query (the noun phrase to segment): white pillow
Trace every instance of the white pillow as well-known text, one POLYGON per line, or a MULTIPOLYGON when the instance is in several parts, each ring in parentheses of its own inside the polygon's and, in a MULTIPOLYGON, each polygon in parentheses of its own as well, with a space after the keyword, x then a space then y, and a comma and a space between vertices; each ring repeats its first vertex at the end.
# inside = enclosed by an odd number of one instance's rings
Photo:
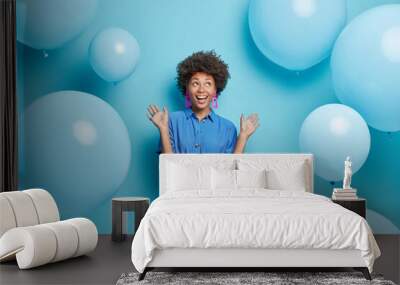
POLYGON ((267 189, 280 190, 306 191, 307 187, 311 187, 306 177, 306 165, 304 161, 292 160, 258 160, 242 159, 237 162, 238 170, 261 170, 266 169, 267 183, 267 189))
POLYGON ((215 190, 221 189, 225 189, 236 190, 236 170, 228 169, 220 169, 212 168, 212 188, 215 190))
POLYGON ((293 165, 293 168, 279 169, 274 169, 267 171, 267 175, 268 187, 269 189, 278 190, 286 190, 301 191, 306 192, 306 179, 304 163, 293 165))
POLYGON ((267 179, 266 170, 240 170, 218 169, 212 168, 212 184, 214 190, 228 189, 233 190, 244 188, 267 188, 267 179))
POLYGON ((168 162, 167 167, 167 180, 166 187, 168 191, 181 191, 198 189, 206 189, 210 190, 212 186, 211 183, 211 167, 201 166, 189 166, 178 164, 172 162, 168 162))
POLYGON ((236 170, 237 180, 237 187, 238 189, 243 188, 268 188, 267 179, 267 172, 264 168, 263 170, 236 170))

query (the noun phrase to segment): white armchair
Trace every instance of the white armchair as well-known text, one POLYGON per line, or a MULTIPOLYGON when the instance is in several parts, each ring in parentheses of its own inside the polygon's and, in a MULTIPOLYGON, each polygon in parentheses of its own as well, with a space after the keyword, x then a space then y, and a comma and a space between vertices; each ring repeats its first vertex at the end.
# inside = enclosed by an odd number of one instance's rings
POLYGON ((0 193, 0 262, 16 259, 20 269, 26 269, 39 266, 45 264, 83 255, 95 249, 98 239, 98 233, 95 224, 86 218, 77 218, 61 221, 56 203, 50 193, 42 189, 29 189, 31 190, 6 192, 0 193))

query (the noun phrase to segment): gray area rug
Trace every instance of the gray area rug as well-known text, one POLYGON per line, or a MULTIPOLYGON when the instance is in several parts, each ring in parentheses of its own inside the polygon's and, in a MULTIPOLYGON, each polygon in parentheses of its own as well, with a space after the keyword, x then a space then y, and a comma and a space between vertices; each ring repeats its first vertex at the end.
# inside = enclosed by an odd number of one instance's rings
POLYGON ((361 272, 148 272, 144 280, 138 281, 139 273, 128 273, 122 274, 116 284, 119 285, 129 285, 138 284, 142 285, 149 284, 155 284, 159 285, 168 284, 176 285, 191 284, 211 284, 215 285, 220 284, 226 285, 237 284, 301 284, 336 284, 340 285, 353 284, 363 284, 396 285, 392 281, 384 280, 382 276, 378 275, 372 275, 373 281, 366 280, 361 272))

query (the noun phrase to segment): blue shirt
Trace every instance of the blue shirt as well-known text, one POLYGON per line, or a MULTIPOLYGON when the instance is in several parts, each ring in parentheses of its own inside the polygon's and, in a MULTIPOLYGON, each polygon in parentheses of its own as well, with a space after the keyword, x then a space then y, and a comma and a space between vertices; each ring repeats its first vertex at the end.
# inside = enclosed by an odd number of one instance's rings
POLYGON ((216 114, 212 111, 203 119, 199 121, 194 112, 190 109, 186 109, 184 110, 170 113, 169 118, 169 133, 172 149, 174 153, 233 153, 236 144, 237 136, 236 126, 230 121, 216 114))

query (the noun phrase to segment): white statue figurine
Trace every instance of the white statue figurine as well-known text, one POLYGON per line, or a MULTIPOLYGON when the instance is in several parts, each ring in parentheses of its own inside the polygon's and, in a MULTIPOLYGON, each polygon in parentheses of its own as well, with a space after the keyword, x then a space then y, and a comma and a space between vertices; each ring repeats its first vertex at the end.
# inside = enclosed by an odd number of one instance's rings
POLYGON ((347 156, 346 160, 344 163, 345 167, 344 168, 344 174, 343 185, 343 189, 352 189, 350 185, 351 185, 352 169, 352 163, 349 156, 347 156))

